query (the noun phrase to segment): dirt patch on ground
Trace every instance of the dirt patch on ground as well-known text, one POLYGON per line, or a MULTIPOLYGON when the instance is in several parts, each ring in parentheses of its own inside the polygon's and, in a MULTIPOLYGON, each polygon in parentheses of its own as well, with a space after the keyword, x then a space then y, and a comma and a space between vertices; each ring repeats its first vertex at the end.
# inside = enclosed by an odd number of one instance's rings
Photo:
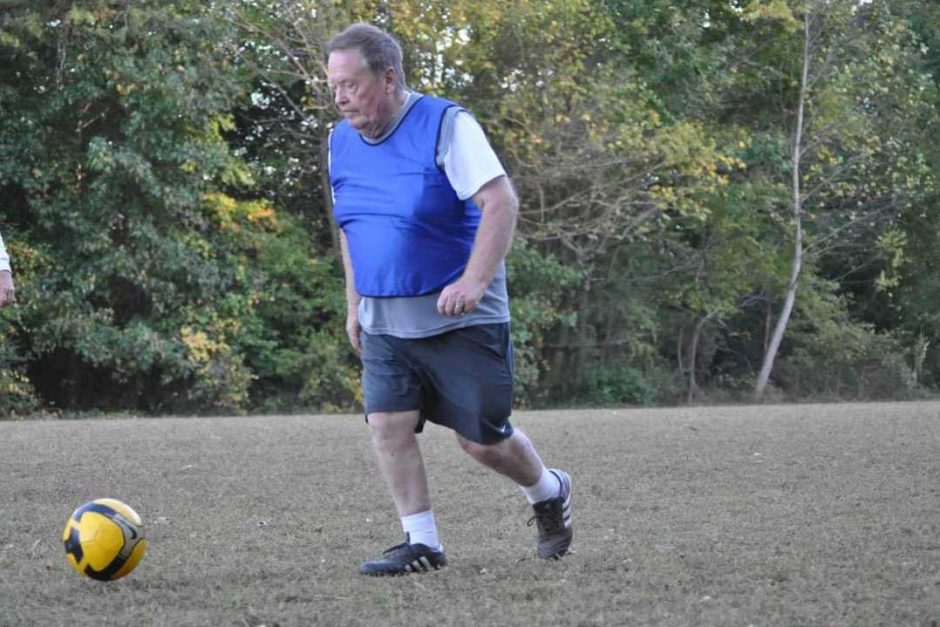
POLYGON ((519 413, 513 421, 533 439, 548 464, 570 470, 574 481, 575 553, 557 564, 536 560, 526 501, 512 484, 479 466, 460 451, 451 433, 430 427, 421 439, 430 473, 436 513, 451 566, 441 572, 396 579, 369 579, 356 574, 359 562, 400 541, 400 526, 375 468, 362 416, 335 416, 0 422, 0 625, 427 625, 940 625, 940 403, 820 405, 644 410, 598 410, 519 413), (59 535, 73 508, 97 496, 119 498, 134 506, 144 519, 151 548, 138 570, 122 581, 104 584, 80 577, 67 565, 59 535))

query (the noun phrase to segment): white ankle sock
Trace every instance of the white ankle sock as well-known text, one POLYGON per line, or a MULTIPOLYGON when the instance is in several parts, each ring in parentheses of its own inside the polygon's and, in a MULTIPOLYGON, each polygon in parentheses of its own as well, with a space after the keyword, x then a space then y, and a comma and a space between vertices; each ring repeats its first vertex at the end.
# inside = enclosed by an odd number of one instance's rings
POLYGON ((553 498, 557 497, 560 493, 561 487, 560 483, 556 476, 543 467, 541 476, 537 482, 530 486, 519 486, 531 504, 533 504, 553 498))
POLYGON ((432 509, 422 512, 407 516, 401 518, 402 526, 409 544, 423 544, 430 548, 440 550, 442 546, 439 540, 437 529, 432 509))

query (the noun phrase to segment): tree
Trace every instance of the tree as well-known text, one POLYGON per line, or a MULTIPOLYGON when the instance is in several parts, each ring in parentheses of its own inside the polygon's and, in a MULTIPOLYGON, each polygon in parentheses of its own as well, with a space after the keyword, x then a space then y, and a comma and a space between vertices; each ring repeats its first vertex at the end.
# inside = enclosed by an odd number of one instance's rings
POLYGON ((326 368, 325 349, 341 338, 310 325, 319 319, 325 327, 338 311, 332 267, 312 253, 300 221, 249 192, 255 184, 250 170, 233 150, 227 137, 236 131, 231 111, 247 100, 249 80, 217 44, 231 37, 224 21, 209 19, 202 2, 120 4, 90 0, 22 9, 3 15, 3 83, 0 188, 7 221, 17 236, 22 305, 12 336, 34 387, 49 405, 68 410, 91 408, 155 411, 244 411, 257 394, 273 385, 293 387, 292 404, 312 372, 329 372, 330 389, 320 380, 306 398, 313 404, 351 406, 355 387, 350 368, 326 368))
MULTIPOLYGON (((898 209, 910 195, 910 187, 896 183, 902 169, 910 177, 912 169, 893 157, 900 144, 897 134, 878 123, 881 115, 874 103, 895 79, 894 67, 905 49, 904 34, 884 11, 849 1, 791 4, 776 0, 763 3, 755 2, 748 6, 747 19, 790 33, 793 40, 799 32, 799 64, 788 64, 786 54, 777 56, 779 65, 762 66, 772 76, 790 77, 785 106, 792 123, 786 172, 789 179, 790 237, 793 252, 779 312, 766 348, 754 392, 759 397, 767 384, 793 309, 808 253, 815 264, 850 241, 871 232, 876 237, 896 219, 898 209)), ((909 80, 900 88, 910 88, 909 80)), ((922 169, 914 176, 923 177, 922 169)))

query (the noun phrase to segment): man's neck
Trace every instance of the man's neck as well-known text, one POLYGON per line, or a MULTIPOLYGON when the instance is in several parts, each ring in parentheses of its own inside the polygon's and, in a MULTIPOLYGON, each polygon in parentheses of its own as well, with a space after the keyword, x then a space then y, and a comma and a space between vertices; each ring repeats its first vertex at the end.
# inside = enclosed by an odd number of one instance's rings
POLYGON ((408 93, 404 90, 395 93, 394 97, 391 101, 390 109, 385 121, 375 132, 364 132, 363 135, 370 139, 377 139, 387 133, 391 126, 397 119, 401 110, 408 98, 408 93))

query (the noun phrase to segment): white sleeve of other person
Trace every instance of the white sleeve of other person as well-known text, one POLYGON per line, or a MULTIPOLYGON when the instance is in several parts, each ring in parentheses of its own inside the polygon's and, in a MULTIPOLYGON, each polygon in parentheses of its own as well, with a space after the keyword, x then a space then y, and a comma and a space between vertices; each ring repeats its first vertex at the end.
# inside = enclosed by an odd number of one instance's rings
POLYGON ((473 196, 488 182, 507 173, 489 143, 483 130, 475 119, 467 111, 459 111, 454 118, 453 133, 443 153, 443 166, 449 181, 460 199, 464 200, 473 196))
POLYGON ((6 250, 2 239, 2 235, 0 235, 0 271, 11 271, 10 259, 8 254, 6 250))

